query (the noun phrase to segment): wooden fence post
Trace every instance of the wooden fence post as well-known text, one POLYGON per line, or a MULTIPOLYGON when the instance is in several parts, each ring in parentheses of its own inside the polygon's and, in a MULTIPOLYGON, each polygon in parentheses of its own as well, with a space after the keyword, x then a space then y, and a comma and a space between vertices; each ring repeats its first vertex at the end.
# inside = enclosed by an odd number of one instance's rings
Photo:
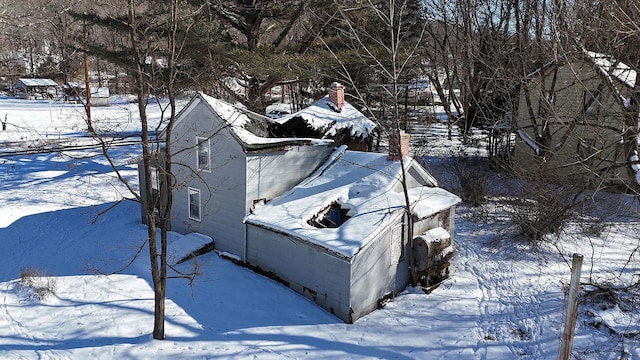
POLYGON ((571 273, 571 280, 570 284, 566 320, 563 335, 560 356, 560 360, 569 360, 575 332, 575 327, 576 323, 580 292, 580 278, 583 256, 579 254, 573 254, 571 273))

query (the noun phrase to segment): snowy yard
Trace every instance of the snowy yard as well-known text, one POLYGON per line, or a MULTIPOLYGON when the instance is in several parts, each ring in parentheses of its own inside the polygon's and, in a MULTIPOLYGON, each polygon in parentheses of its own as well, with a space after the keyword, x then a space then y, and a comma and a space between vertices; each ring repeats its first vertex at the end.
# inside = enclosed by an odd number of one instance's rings
MULTIPOLYGON (((125 268, 146 238, 137 204, 127 199, 98 217, 118 200, 131 197, 98 151, 92 150, 7 156, 8 147, 55 138, 70 142, 83 142, 81 107, 53 102, 0 99, 0 119, 8 118, 8 129, 0 132, 0 240, 4 258, 0 265, 0 358, 5 359, 148 359, 246 359, 310 358, 315 359, 556 359, 559 353, 570 272, 571 254, 584 254, 582 282, 632 282, 640 280, 640 254, 631 252, 640 245, 638 217, 612 216, 599 233, 587 232, 582 223, 571 224, 559 237, 534 245, 516 237, 506 217, 507 201, 498 195, 479 210, 463 204, 458 209, 454 242, 457 252, 451 263, 451 277, 429 294, 410 288, 380 309, 348 326, 309 301, 281 285, 210 253, 197 258, 201 273, 190 287, 185 280, 173 279, 168 282, 166 341, 151 340, 153 301, 146 252, 125 268), (29 267, 39 269, 55 279, 55 293, 39 302, 20 283, 20 270, 29 267), (119 274, 107 275, 124 268, 119 274)), ((573 350, 576 359, 640 359, 640 299, 634 298, 621 307, 605 307, 606 303, 581 303, 573 350)), ((450 179, 446 173, 447 158, 461 145, 457 140, 446 140, 446 128, 435 124, 428 139, 430 152, 424 156, 428 166, 446 188, 450 179)), ((106 108, 94 108, 96 117, 105 129, 136 132, 135 110, 128 103, 106 108)), ((135 183, 137 174, 130 161, 140 153, 134 145, 115 148, 113 154, 127 178, 135 183)), ((637 206, 628 196, 612 195, 598 199, 597 205, 611 204, 637 206)), ((179 235, 172 242, 174 251, 181 251, 179 235)), ((156 121, 161 115, 155 107, 149 111, 156 121)), ((191 262, 179 265, 189 269, 191 262)))

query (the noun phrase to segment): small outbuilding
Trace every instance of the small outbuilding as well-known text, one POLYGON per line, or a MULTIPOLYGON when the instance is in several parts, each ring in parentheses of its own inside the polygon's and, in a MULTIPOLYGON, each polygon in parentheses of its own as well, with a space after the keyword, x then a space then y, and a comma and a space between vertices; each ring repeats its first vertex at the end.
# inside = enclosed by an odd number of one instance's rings
MULTIPOLYGON (((406 171, 412 218, 407 217, 403 192, 401 162, 390 160, 387 154, 351 151, 342 146, 315 173, 283 195, 254 209, 246 218, 247 247, 246 261, 270 274, 275 274, 281 281, 349 324, 376 309, 382 300, 396 295, 408 285, 410 279, 409 236, 418 241, 435 228, 446 236, 441 237, 452 238, 455 205, 461 201, 458 197, 437 186, 436 180, 412 158, 405 157, 406 171), (414 233, 407 234, 411 227, 414 233)), ((423 265, 431 260, 425 256, 420 259, 423 265)))
POLYGON ((83 98, 83 90, 80 84, 76 82, 68 82, 63 85, 64 97, 64 101, 71 102, 76 102, 81 101, 81 98, 83 98))
POLYGON ((40 78, 21 78, 13 86, 15 96, 19 98, 34 100, 41 99, 52 99, 57 95, 58 89, 58 84, 54 81, 50 79, 40 78))
POLYGON ((96 106, 105 107, 110 106, 109 100, 110 92, 108 87, 99 87, 97 88, 91 88, 91 94, 90 101, 92 106, 96 106))

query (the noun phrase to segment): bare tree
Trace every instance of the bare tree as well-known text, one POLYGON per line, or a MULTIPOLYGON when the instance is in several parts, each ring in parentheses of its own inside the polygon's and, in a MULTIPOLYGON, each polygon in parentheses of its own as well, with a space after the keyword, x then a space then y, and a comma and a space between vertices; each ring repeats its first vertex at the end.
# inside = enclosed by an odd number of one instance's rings
MULTIPOLYGON (((53 1, 29 0, 5 6, 0 17, 0 24, 3 24, 0 36, 7 39, 6 46, 2 47, 0 54, 8 64, 17 62, 21 59, 27 59, 24 71, 30 76, 44 76, 54 78, 63 78, 65 83, 73 65, 74 56, 73 52, 66 51, 71 47, 71 40, 70 34, 77 25, 73 23, 72 18, 67 15, 66 11, 71 8, 81 11, 87 4, 72 0, 58 0, 53 1)), ((7 75, 21 75, 16 73, 10 73, 7 75)))
POLYGON ((143 192, 139 194, 120 172, 107 152, 114 140, 114 134, 102 132, 97 124, 88 118, 88 130, 101 145, 104 154, 119 178, 141 204, 147 226, 147 239, 145 243, 148 249, 154 296, 154 315, 153 338, 161 340, 165 338, 165 300, 169 267, 180 277, 192 279, 197 273, 183 273, 169 265, 167 257, 167 245, 173 199, 172 192, 174 186, 172 170, 172 129, 178 112, 176 101, 184 86, 192 84, 193 75, 189 59, 184 57, 187 40, 192 29, 199 20, 202 8, 183 8, 181 0, 174 0, 160 4, 143 1, 127 0, 124 7, 114 7, 111 14, 82 13, 73 15, 109 30, 127 35, 128 39, 125 51, 111 48, 109 43, 105 44, 93 43, 89 51, 128 69, 133 81, 132 88, 136 96, 141 128, 140 139, 143 192), (148 102, 161 96, 168 98, 168 105, 163 111, 163 119, 154 128, 146 115, 148 102), (155 195, 153 183, 157 178, 165 190, 155 195))
POLYGON ((601 5, 612 7, 605 21, 611 26, 613 42, 611 52, 619 59, 631 68, 636 74, 636 78, 628 100, 624 117, 624 130, 622 138, 625 145, 624 152, 627 161, 627 168, 630 178, 634 180, 630 183, 631 189, 640 194, 640 166, 638 146, 640 106, 640 82, 637 76, 640 72, 640 5, 634 2, 617 0, 601 5))
MULTIPOLYGON (((343 37, 344 45, 349 51, 336 51, 327 45, 327 49, 331 52, 339 64, 341 80, 350 86, 361 102, 366 103, 368 89, 356 82, 349 70, 345 56, 355 58, 370 69, 369 85, 376 83, 375 90, 384 94, 385 99, 384 103, 391 111, 379 113, 369 112, 373 118, 388 135, 390 151, 401 155, 401 139, 403 135, 403 121, 400 110, 402 99, 403 84, 417 61, 417 52, 424 34, 424 27, 420 21, 411 21, 419 19, 421 7, 415 1, 390 0, 382 2, 367 1, 358 5, 336 2, 336 17, 339 26, 333 29, 343 37)), ((414 286, 418 281, 413 240, 413 223, 409 220, 407 228, 411 282, 414 286)), ((405 214, 411 220, 413 215, 403 157, 399 156, 402 172, 401 182, 405 201, 405 214)))

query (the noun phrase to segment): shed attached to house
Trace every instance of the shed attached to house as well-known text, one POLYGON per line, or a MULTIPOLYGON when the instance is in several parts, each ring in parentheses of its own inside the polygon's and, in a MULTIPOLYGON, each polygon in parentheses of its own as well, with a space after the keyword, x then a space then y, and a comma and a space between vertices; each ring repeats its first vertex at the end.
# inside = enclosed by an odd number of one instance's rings
POLYGON ((328 161, 310 177, 283 195, 255 209, 245 220, 247 227, 247 262, 273 275, 296 291, 304 295, 346 322, 352 322, 377 308, 381 299, 395 295, 409 284, 408 221, 414 224, 412 237, 416 238, 431 229, 440 228, 452 235, 454 209, 460 199, 437 186, 435 180, 416 162, 407 157, 407 173, 413 218, 408 220, 404 207, 405 202, 400 181, 400 161, 392 161, 384 154, 348 151, 343 147, 336 151, 328 161))

